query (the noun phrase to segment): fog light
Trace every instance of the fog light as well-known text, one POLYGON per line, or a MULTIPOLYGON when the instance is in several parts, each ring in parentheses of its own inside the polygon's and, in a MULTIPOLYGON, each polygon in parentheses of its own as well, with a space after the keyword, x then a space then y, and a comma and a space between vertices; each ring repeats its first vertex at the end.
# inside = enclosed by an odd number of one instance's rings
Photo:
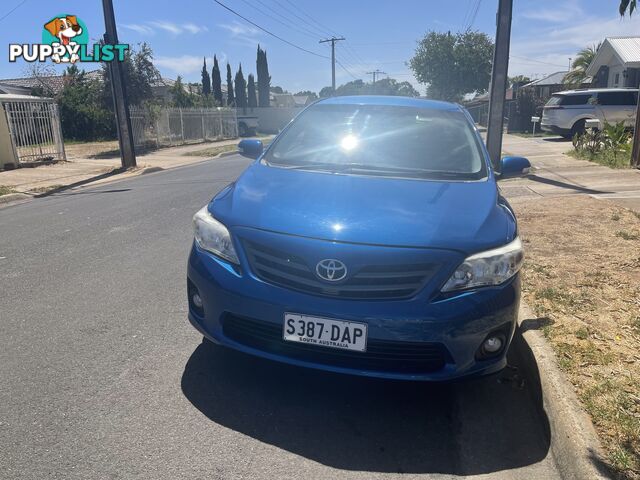
POLYGON ((497 352, 501 350, 503 346, 503 338, 495 336, 497 337, 490 337, 486 339, 483 345, 483 350, 488 354, 492 354, 497 352))
POLYGON ((203 303, 201 298, 199 294, 197 292, 192 295, 192 299, 194 306, 200 309, 203 307, 203 303))

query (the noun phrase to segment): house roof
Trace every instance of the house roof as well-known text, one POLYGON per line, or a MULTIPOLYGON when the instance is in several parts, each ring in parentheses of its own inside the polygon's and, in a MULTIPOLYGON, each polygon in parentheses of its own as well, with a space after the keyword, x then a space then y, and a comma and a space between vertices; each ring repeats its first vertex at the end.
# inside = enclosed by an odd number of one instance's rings
POLYGON ((567 75, 568 71, 558 71, 560 72, 555 72, 547 76, 537 80, 535 80, 521 87, 521 88, 525 88, 537 86, 541 86, 558 85, 563 84, 563 78, 567 75))
POLYGON ((625 37, 607 37, 603 42, 592 62, 586 70, 587 75, 594 76, 602 65, 608 65, 613 58, 626 67, 636 68, 640 66, 640 36, 627 36, 625 37))

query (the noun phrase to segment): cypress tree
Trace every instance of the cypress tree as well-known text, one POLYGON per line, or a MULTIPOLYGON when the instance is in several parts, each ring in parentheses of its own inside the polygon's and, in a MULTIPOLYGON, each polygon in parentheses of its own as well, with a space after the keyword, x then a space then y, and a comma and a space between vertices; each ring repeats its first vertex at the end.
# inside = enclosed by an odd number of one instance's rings
POLYGON ((214 54, 214 65, 212 71, 212 83, 213 95, 216 102, 221 107, 223 103, 223 99, 221 85, 221 78, 219 66, 218 61, 216 56, 214 54))
POLYGON ((258 98, 260 107, 267 107, 270 105, 269 96, 270 82, 271 78, 269 75, 267 56, 266 51, 261 49, 258 44, 256 66, 258 85, 258 98))
POLYGON ((246 82, 242 70, 241 63, 237 72, 235 76, 235 86, 236 106, 240 108, 246 109, 247 105, 247 101, 246 82))
POLYGON ((227 106, 235 106, 235 100, 233 84, 230 64, 228 62, 227 64, 227 77, 226 75, 227 81, 227 106))
POLYGON ((206 58, 205 56, 201 75, 202 83, 202 92, 204 96, 207 96, 211 94, 211 82, 206 63, 206 58))
POLYGON ((256 93, 255 80, 253 74, 249 74, 248 79, 248 87, 247 85, 248 95, 247 104, 250 109, 257 107, 257 97, 256 93))

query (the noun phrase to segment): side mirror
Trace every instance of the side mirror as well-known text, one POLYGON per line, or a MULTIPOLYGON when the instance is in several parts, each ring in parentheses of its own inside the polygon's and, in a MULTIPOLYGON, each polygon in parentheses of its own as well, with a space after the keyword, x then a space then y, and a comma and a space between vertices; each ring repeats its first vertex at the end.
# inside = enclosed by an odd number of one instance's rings
POLYGON ((239 142, 238 146, 238 150, 240 154, 246 157, 253 159, 257 159, 262 153, 264 149, 263 144, 261 140, 253 139, 246 139, 239 142))
POLYGON ((501 162, 500 179, 520 177, 527 175, 530 171, 531 165, 527 158, 515 156, 502 157, 501 162))

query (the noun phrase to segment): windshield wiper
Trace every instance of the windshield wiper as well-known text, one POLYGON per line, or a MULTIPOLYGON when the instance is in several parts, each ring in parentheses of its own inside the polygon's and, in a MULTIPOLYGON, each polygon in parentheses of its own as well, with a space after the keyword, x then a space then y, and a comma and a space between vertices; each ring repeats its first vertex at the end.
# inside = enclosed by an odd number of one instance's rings
POLYGON ((344 162, 340 163, 332 162, 313 163, 303 164, 292 164, 268 162, 264 161, 269 165, 286 169, 299 170, 309 169, 310 170, 318 169, 341 173, 346 171, 367 172, 372 172, 384 174, 389 174, 398 173, 450 178, 456 178, 465 177, 463 173, 434 170, 417 167, 405 167, 390 165, 386 166, 356 162, 344 162))

